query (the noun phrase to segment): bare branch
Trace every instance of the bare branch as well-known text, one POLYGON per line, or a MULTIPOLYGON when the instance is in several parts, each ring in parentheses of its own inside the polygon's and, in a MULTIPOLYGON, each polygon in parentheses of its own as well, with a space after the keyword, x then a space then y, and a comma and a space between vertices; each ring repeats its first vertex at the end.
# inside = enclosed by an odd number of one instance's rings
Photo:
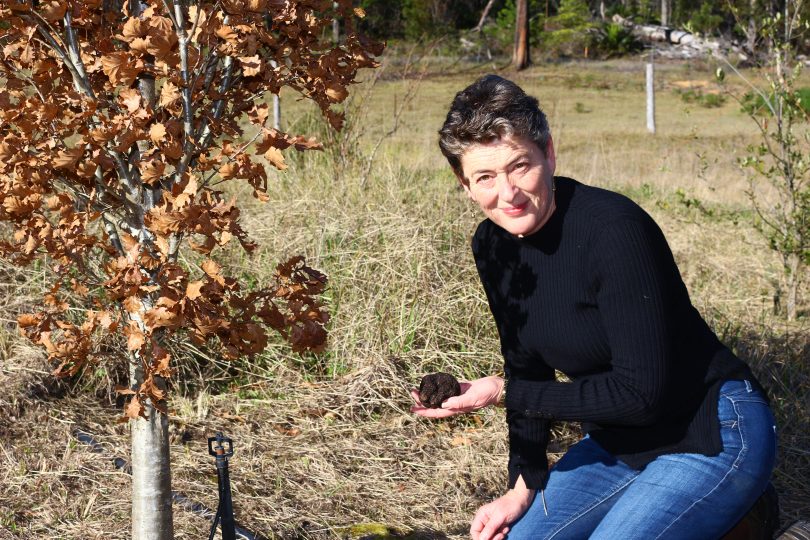
POLYGON ((183 107, 184 132, 185 136, 183 146, 183 155, 177 170, 176 180, 180 180, 185 172, 191 157, 194 146, 193 119, 194 112, 192 101, 192 89, 190 83, 189 61, 188 54, 189 41, 188 36, 185 30, 185 21, 182 7, 179 0, 173 0, 175 16, 177 23, 176 31, 179 43, 181 64, 181 78, 183 82, 182 97, 183 107))
POLYGON ((92 99, 97 100, 94 92, 72 61, 68 54, 59 44, 54 36, 41 24, 37 21, 35 24, 39 33, 45 41, 45 44, 53 50, 60 58, 65 66, 70 72, 77 89, 92 99))

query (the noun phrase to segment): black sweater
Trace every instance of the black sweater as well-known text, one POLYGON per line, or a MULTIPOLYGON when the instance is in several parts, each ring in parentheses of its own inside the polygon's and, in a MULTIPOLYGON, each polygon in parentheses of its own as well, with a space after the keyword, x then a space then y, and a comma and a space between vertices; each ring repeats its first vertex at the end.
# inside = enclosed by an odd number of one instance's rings
POLYGON ((547 473, 546 445, 550 420, 579 421, 594 440, 631 467, 641 469, 662 453, 691 452, 714 455, 722 450, 717 413, 718 386, 727 379, 749 379, 759 387, 747 366, 722 345, 693 306, 663 234, 649 215, 627 197, 557 176, 556 211, 538 232, 520 239, 486 219, 478 228, 471 243, 476 263, 499 332, 507 382, 506 403, 510 445, 509 484, 511 488, 520 474, 529 488, 541 488, 547 473), (571 382, 555 381, 555 369, 569 377, 571 382))

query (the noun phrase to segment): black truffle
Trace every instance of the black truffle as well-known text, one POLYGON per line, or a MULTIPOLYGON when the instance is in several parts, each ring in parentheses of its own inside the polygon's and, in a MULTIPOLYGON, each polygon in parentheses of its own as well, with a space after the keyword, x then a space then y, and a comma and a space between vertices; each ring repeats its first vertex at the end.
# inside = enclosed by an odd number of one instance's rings
POLYGON ((461 391, 460 385, 454 376, 447 373, 440 372, 426 375, 422 378, 419 388, 419 398, 422 404, 429 408, 437 408, 441 407, 442 402, 450 397, 460 395, 461 391))

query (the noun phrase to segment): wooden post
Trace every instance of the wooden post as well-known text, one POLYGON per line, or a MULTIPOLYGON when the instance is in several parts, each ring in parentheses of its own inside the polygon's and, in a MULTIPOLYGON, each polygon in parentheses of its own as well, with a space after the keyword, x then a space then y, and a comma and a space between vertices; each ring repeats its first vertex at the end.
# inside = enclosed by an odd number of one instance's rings
POLYGON ((280 131, 281 121, 281 113, 280 98, 278 94, 273 94, 273 125, 274 129, 280 131))
POLYGON ((654 52, 651 50, 650 61, 646 65, 646 96, 647 108, 646 106, 647 130, 654 135, 656 131, 655 120, 655 107, 654 84, 654 52))
POLYGON ((646 64, 646 111, 647 129, 649 132, 654 134, 656 132, 655 121, 655 107, 654 84, 654 64, 650 62, 646 64))
MULTIPOLYGON (((273 94, 273 125, 274 129, 280 131, 281 119, 281 112, 280 99, 279 94, 273 94)), ((273 69, 277 68, 278 64, 276 60, 271 59, 270 64, 273 69)))

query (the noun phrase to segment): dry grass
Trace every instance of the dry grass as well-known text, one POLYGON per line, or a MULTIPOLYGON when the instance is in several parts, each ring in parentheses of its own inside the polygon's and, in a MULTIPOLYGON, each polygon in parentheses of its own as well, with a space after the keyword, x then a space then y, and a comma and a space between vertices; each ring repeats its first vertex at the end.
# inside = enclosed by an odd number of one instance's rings
MULTIPOLYGON (((276 342, 260 358, 224 366, 199 351, 184 367, 186 385, 176 390, 171 413, 173 488, 212 507, 216 507, 216 473, 205 440, 219 429, 234 439, 236 452, 230 463, 237 520, 271 538, 331 538, 358 535, 350 526, 376 521, 417 538, 463 538, 474 509, 500 492, 505 483, 506 440, 502 411, 485 411, 470 417, 432 423, 409 414, 407 389, 425 372, 441 369, 469 378, 491 373, 500 368, 497 338, 467 245, 479 216, 456 188, 435 146, 435 133, 453 93, 478 76, 472 70, 458 75, 431 73, 402 118, 401 128, 384 142, 368 182, 361 186, 349 168, 338 182, 325 154, 293 157, 291 170, 276 177, 269 204, 245 203, 244 223, 262 247, 253 260, 234 250, 220 259, 247 280, 262 280, 283 255, 301 252, 330 275, 331 347, 322 357, 295 357, 276 342)), ((743 214, 746 181, 733 160, 753 138, 753 128, 731 103, 719 109, 688 107, 670 90, 672 81, 710 78, 710 70, 680 64, 662 66, 657 137, 644 134, 641 63, 626 62, 538 67, 518 76, 518 81, 541 98, 552 120, 562 174, 625 191, 651 212, 667 235, 696 306, 731 346, 753 365, 772 394, 781 429, 779 466, 775 477, 785 520, 809 515, 810 373, 807 316, 793 326, 772 315, 772 299, 781 268, 743 214), (678 188, 703 206, 686 206, 678 188)), ((109 391, 117 369, 98 366, 81 381, 51 382, 42 354, 15 336, 15 315, 31 306, 46 282, 42 270, 0 269, 3 329, 0 333, 0 513, 0 538, 129 538, 129 477, 72 437, 75 427, 93 433, 112 455, 128 456, 127 426, 117 425, 109 391)), ((390 128, 392 108, 411 82, 393 77, 380 81, 362 107, 365 116, 360 153, 390 128)), ((208 523, 179 508, 175 514, 176 538, 207 538, 208 523)), ((286 100, 284 121, 300 127, 314 125, 306 106, 286 100)), ((555 451, 559 454, 576 435, 575 427, 559 426, 555 451)))

